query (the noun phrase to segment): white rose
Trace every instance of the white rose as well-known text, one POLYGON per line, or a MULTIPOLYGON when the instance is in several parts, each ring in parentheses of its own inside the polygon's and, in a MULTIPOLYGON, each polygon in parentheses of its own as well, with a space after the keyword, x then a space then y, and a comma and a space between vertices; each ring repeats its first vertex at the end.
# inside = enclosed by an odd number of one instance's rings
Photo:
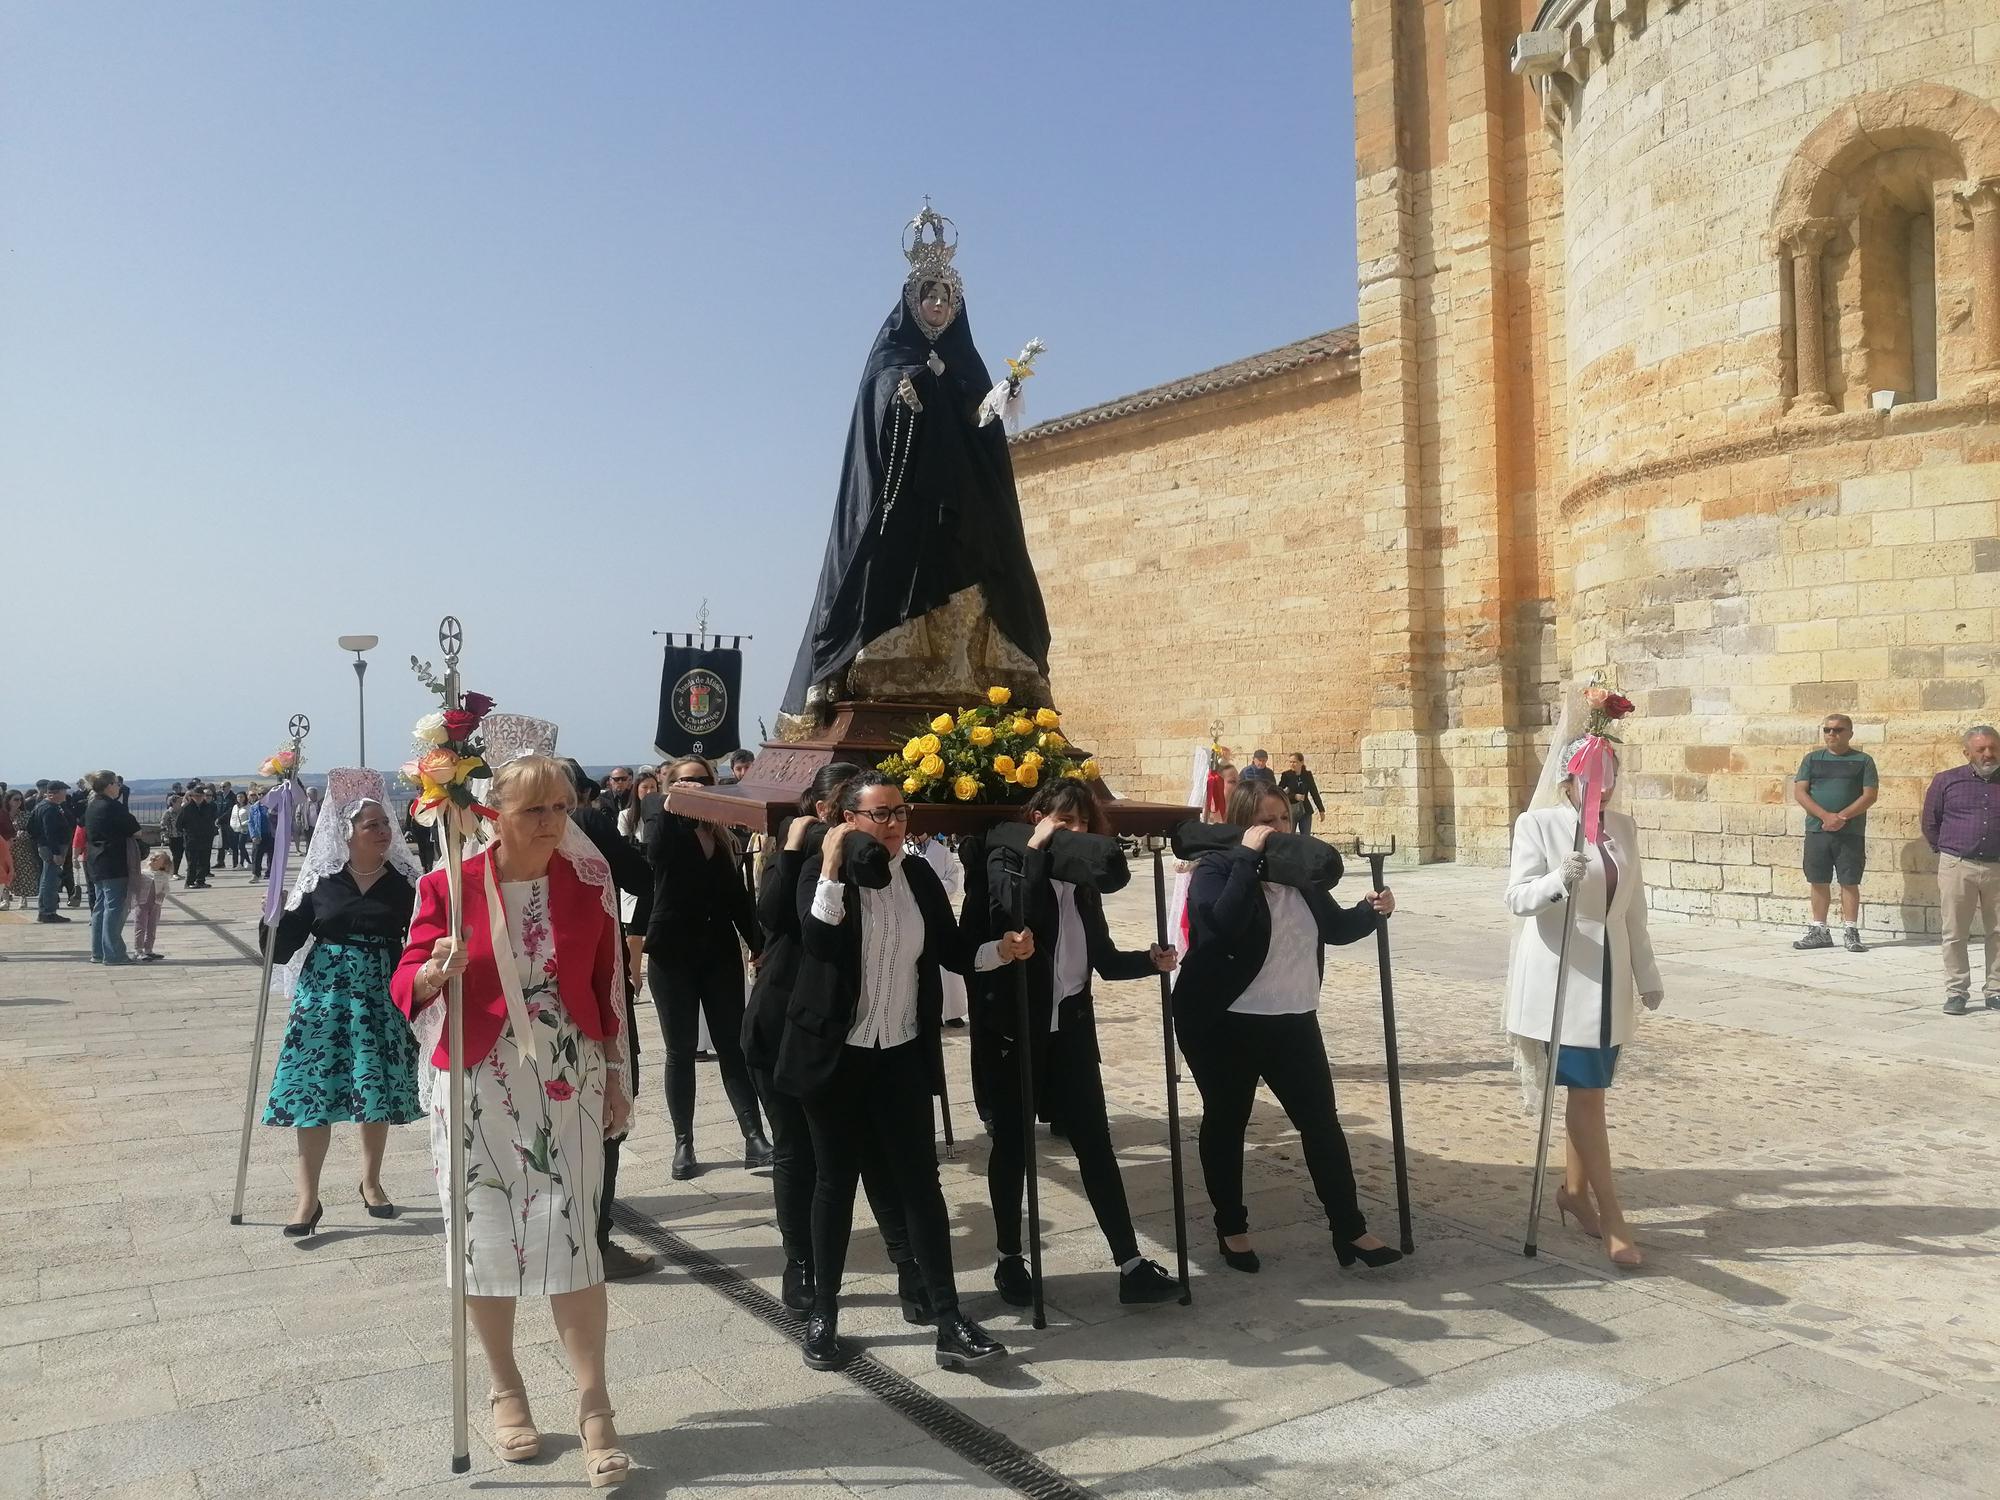
POLYGON ((415 738, 420 744, 443 745, 448 737, 442 712, 434 712, 419 720, 414 730, 415 738))

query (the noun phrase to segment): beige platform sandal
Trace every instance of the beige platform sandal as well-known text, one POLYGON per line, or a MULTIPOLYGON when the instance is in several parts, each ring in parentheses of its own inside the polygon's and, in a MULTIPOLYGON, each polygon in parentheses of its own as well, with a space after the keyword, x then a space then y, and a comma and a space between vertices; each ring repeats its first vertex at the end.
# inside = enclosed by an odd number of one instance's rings
MULTIPOLYGON (((503 1461, 514 1463, 526 1462, 539 1456, 539 1431, 532 1425, 501 1425, 496 1422, 493 1429, 493 1440, 496 1451, 503 1461)), ((517 1389, 488 1392, 489 1412, 500 1400, 518 1397, 526 1404, 525 1390, 517 1389)))
POLYGON ((615 1411, 607 1406, 586 1411, 580 1411, 578 1417, 579 1438, 583 1446, 584 1472, 592 1488, 607 1488, 622 1484, 632 1473, 632 1460, 621 1447, 591 1448, 583 1430, 585 1423, 596 1418, 615 1418, 615 1411))

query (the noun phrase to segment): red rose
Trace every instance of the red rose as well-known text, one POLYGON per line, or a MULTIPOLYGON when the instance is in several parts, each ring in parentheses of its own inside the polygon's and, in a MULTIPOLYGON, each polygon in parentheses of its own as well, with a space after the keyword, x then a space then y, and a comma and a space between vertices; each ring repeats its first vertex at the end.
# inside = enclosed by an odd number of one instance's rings
POLYGON ((483 693, 467 692, 463 694, 463 708, 481 719, 495 707, 493 699, 483 693))
POLYGON ((574 1096, 575 1089, 568 1081, 557 1079, 544 1083, 545 1096, 556 1101, 567 1101, 574 1096))
POLYGON ((1607 717, 1613 719, 1620 719, 1634 711, 1635 704, 1623 695, 1613 694, 1604 702, 1603 709, 1607 717))
POLYGON ((476 732, 481 721, 481 715, 467 709, 448 710, 442 716, 446 731, 453 742, 462 742, 476 732))

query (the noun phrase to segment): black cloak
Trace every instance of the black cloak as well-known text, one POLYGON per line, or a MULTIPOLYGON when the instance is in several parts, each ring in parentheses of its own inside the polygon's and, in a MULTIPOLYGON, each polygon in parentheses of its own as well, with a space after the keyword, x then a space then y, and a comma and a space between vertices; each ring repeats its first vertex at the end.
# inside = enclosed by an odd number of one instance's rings
POLYGON ((972 340, 964 304, 933 345, 901 295, 874 340, 865 365, 845 451, 836 507, 814 605, 782 707, 788 714, 803 711, 810 688, 842 670, 873 639, 940 606, 963 588, 980 585, 991 621, 1046 676, 1050 634, 1039 586, 1028 555, 1003 422, 977 426, 977 408, 993 384, 972 340), (916 392, 922 411, 909 411, 897 393, 906 377, 916 392), (933 349, 945 367, 939 375, 928 366, 933 349), (896 464, 893 444, 908 456, 896 464), (892 484, 895 504, 884 513, 892 484))

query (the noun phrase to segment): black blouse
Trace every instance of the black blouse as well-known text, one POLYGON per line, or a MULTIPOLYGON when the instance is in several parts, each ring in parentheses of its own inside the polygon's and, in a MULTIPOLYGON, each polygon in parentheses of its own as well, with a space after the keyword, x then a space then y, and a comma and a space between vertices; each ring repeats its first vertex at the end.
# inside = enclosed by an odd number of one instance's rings
POLYGON ((273 952, 274 963, 286 963, 304 944, 308 936, 321 942, 364 944, 392 947, 399 954, 406 940, 416 901, 415 888, 394 869, 385 869, 365 892, 359 889, 351 873, 345 868, 320 880, 297 907, 283 912, 273 952))

